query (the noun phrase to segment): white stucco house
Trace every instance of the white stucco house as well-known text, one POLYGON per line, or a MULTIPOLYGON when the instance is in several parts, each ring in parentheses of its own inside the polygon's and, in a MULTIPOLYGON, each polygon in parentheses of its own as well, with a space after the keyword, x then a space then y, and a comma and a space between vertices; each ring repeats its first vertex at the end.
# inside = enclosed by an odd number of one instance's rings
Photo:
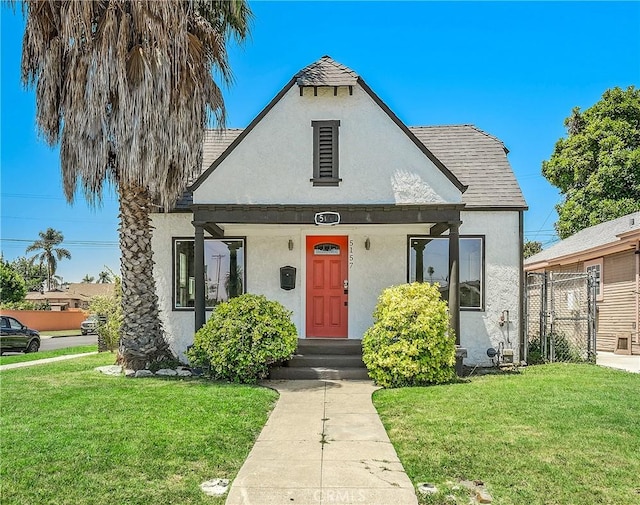
POLYGON ((411 281, 439 282, 450 303, 451 318, 461 346, 467 349, 466 364, 490 364, 486 349, 503 345, 514 350, 517 360, 521 335, 523 213, 527 206, 507 159, 507 150, 501 141, 471 125, 407 127, 354 71, 326 56, 298 72, 246 128, 207 132, 202 172, 173 211, 153 214, 155 275, 164 327, 173 350, 181 357, 193 340, 194 330, 204 324, 209 308, 241 292, 261 293, 291 309, 300 338, 360 339, 372 322, 372 313, 382 288, 411 281))

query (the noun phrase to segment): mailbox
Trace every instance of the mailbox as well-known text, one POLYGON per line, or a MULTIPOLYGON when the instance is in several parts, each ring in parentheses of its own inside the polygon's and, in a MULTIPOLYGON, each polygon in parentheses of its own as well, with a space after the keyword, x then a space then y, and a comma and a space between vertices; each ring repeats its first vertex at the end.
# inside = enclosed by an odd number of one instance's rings
POLYGON ((280 268, 280 283, 281 289, 286 290, 291 290, 295 288, 296 280, 296 268, 292 266, 284 266, 280 268))

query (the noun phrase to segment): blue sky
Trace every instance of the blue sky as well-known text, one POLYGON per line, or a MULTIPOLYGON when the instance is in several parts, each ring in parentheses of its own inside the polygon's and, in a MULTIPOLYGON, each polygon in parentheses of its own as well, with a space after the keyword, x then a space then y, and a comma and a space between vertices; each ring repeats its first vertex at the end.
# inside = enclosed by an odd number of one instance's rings
MULTIPOLYGON (((251 39, 242 47, 231 46, 230 57, 236 83, 225 91, 229 127, 245 127, 298 70, 326 54, 356 71, 407 125, 472 124, 500 138, 510 150, 509 158, 531 209, 525 214, 525 238, 549 244, 554 240, 555 204, 560 200, 557 192, 541 175, 541 161, 549 157, 557 140, 565 134, 563 122, 575 105, 585 109, 597 102, 606 88, 640 85, 640 2, 585 2, 470 2, 251 2, 255 15, 251 39)), ((1 184, 1 250, 8 260, 24 254, 24 248, 49 226, 62 231, 73 259, 60 261, 58 271, 65 281, 78 282, 86 273, 95 276, 107 266, 115 271, 119 269, 117 202, 113 193, 105 193, 103 207, 92 210, 79 194, 73 207, 66 203, 61 188, 58 153, 40 140, 34 124, 34 92, 24 90, 20 82, 20 52, 24 25, 19 8, 17 13, 2 5, 1 184)))

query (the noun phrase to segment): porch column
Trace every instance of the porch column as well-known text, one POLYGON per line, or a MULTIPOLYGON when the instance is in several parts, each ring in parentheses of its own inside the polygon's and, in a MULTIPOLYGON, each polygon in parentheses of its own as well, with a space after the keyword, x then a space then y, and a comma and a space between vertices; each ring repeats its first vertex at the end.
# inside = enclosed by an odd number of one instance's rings
POLYGON ((424 240, 414 239, 412 246, 415 251, 416 255, 416 277, 415 281, 420 283, 424 282, 424 258, 423 256, 426 243, 424 240))
POLYGON ((195 275, 195 331, 197 331, 206 323, 205 304, 205 274, 204 269, 205 265, 204 260, 204 229, 202 225, 194 223, 195 231, 194 258, 195 263, 194 267, 195 275))
POLYGON ((240 245, 236 242, 225 242, 230 252, 230 264, 229 273, 228 292, 227 294, 229 299, 236 297, 240 294, 239 290, 238 279, 238 272, 237 251, 240 245))
POLYGON ((448 299, 450 318, 450 328, 454 331, 456 340, 456 372, 458 376, 462 376, 462 359, 466 354, 465 350, 460 348, 461 341, 460 336, 460 300, 459 277, 459 230, 460 222, 449 222, 449 274, 448 299))
POLYGON ((459 223, 450 223, 449 228, 449 283, 448 290, 449 292, 448 299, 450 315, 450 328, 455 331, 456 341, 456 345, 460 345, 460 323, 459 276, 459 223))

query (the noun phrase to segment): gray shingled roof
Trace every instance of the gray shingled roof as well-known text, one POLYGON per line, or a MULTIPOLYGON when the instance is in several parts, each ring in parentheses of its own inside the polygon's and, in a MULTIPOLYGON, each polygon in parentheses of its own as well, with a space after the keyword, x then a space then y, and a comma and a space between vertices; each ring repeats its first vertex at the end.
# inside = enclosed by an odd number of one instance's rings
MULTIPOLYGON (((226 149, 238 136, 242 133, 243 129, 225 129, 223 130, 206 130, 203 145, 203 156, 201 170, 195 177, 188 181, 188 185, 191 185, 226 149)), ((174 207, 175 210, 188 210, 193 202, 193 193, 187 189, 176 203, 174 207)))
POLYGON ((206 170, 226 149, 238 136, 242 133, 243 129, 227 129, 223 130, 207 130, 205 133, 205 137, 203 147, 203 156, 202 171, 206 170))
MULTIPOLYGON (((462 197, 468 208, 487 207, 501 208, 508 207, 526 208, 526 204, 506 156, 506 149, 500 140, 470 125, 412 127, 408 129, 464 184, 469 186, 462 197)), ((204 172, 240 134, 242 129, 227 130, 221 135, 213 131, 207 133, 205 140, 202 172, 204 172)), ((180 201, 176 208, 185 208, 193 202, 190 194, 186 194, 180 201)))
POLYGON ((585 251, 609 244, 613 244, 619 240, 617 236, 623 233, 635 230, 640 231, 640 212, 637 212, 603 223, 584 229, 546 249, 526 259, 524 264, 527 265, 549 261, 554 259, 585 251))
POLYGON ((409 129, 462 183, 468 185, 468 189, 463 195, 463 201, 469 207, 526 207, 525 200, 506 156, 508 151, 500 140, 471 125, 451 125, 445 126, 409 127, 409 129))
POLYGON ((330 57, 325 55, 317 61, 300 70, 295 76, 296 82, 299 86, 352 86, 356 85, 358 77, 357 73, 345 66, 337 62, 330 57))

